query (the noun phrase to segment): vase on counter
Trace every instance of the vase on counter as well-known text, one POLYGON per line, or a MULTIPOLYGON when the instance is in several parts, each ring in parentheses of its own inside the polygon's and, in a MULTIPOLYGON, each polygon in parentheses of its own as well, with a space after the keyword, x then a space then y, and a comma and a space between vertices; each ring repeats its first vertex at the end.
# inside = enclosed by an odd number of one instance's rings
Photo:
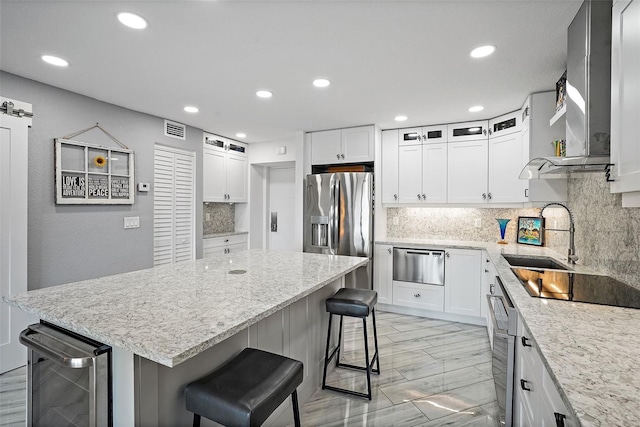
POLYGON ((507 225, 510 221, 510 219, 496 219, 499 225, 500 229, 500 239, 497 243, 501 244, 505 244, 509 243, 505 240, 505 234, 507 225))

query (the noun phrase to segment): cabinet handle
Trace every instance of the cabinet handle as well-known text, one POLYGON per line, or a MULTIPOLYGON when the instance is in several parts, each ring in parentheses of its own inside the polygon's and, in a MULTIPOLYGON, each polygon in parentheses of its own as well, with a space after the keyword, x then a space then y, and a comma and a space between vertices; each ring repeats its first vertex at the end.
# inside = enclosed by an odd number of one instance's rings
POLYGON ((414 297, 418 298, 422 296, 418 293, 417 293, 413 295, 415 296, 414 297))
POLYGON ((343 159, 346 157, 344 156, 346 155, 342 154, 339 156, 343 159))
POLYGON ((394 194, 393 198, 394 196, 394 200, 397 200, 398 199, 398 195, 396 194, 394 194))
POLYGON ((482 199, 485 200, 486 200, 487 196, 486 193, 483 193, 482 195, 482 199))
POLYGON ((426 200, 426 195, 424 194, 422 194, 422 199, 425 200, 426 200))
POLYGON ((388 253, 391 254, 392 254, 392 249, 390 248, 388 248, 388 253))
POLYGON ((521 378, 520 383, 521 389, 525 391, 530 391, 532 390, 525 385, 529 382, 521 378))
POLYGON ((566 417, 565 415, 560 413, 554 412, 554 415, 556 423, 556 427, 565 427, 565 421, 566 417))
POLYGON ((446 258, 449 258, 450 257, 450 253, 448 252, 445 253, 446 258))
POLYGON ((524 195, 525 197, 529 197, 528 194, 528 189, 525 189, 524 191, 524 195))
POLYGON ((489 136, 490 135, 492 135, 492 131, 490 128, 488 131, 489 136))
POLYGON ((485 135, 487 135, 487 131, 485 128, 483 131, 483 135, 487 136, 485 135))
POLYGON ((492 194, 489 192, 487 198, 488 196, 489 201, 490 200, 492 199, 492 194))
POLYGON ((521 342, 523 347, 532 347, 532 345, 528 343, 529 339, 524 336, 521 337, 521 342))
POLYGON ((491 284, 490 285, 490 294, 493 295, 494 295, 494 289, 495 285, 493 283, 491 284))
POLYGON ((421 196, 422 195, 418 194, 417 195, 418 200, 421 200, 421 196))
POLYGON ((340 154, 338 154, 336 155, 337 159, 340 159, 340 154))
POLYGON ((487 273, 490 271, 487 269, 485 269, 484 272, 487 273))
POLYGON ((225 239, 224 241, 225 243, 230 241, 228 240, 230 239, 225 239))

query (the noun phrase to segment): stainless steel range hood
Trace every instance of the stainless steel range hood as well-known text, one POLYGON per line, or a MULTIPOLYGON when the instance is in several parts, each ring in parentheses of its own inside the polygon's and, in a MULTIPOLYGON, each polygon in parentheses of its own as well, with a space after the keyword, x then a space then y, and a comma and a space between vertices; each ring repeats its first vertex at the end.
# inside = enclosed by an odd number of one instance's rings
POLYGON ((533 159, 525 167, 520 175, 520 179, 551 178, 573 172, 606 172, 609 181, 610 155, 611 49, 611 20, 612 2, 608 0, 586 0, 580 8, 569 27, 567 49, 566 146, 567 157, 546 157, 533 159))

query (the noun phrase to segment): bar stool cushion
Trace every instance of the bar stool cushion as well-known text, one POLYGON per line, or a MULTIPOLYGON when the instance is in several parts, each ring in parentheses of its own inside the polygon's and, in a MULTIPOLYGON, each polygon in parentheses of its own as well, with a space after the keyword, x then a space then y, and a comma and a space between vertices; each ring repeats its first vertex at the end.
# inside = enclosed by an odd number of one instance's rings
POLYGON ((252 348, 246 348, 232 360, 208 375, 187 385, 185 392, 187 410, 227 426, 260 426, 281 403, 290 396, 303 381, 303 364, 299 361, 275 354, 252 348))
POLYGON ((377 301, 377 292, 372 290, 348 288, 342 288, 331 297, 326 300, 326 310, 332 314, 356 317, 367 317, 377 301))

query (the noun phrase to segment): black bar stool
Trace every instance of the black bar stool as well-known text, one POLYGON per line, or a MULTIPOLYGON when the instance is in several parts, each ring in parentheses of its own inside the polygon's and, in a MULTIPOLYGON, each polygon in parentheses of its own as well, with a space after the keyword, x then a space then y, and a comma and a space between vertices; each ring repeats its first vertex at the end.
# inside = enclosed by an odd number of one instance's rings
POLYGON ((226 426, 260 426, 287 397, 291 394, 295 426, 300 427, 300 420, 297 395, 297 388, 303 381, 303 364, 299 361, 275 354, 252 348, 246 348, 237 356, 210 374, 187 385, 185 389, 186 406, 187 410, 194 413, 193 426, 199 427, 201 416, 226 426))
POLYGON ((378 346, 374 307, 377 301, 377 292, 372 290, 357 289, 349 288, 341 288, 333 297, 326 299, 326 310, 330 313, 325 354, 324 370, 322 388, 347 393, 353 395, 372 399, 370 372, 380 374, 378 346), (358 366, 339 362, 343 323, 343 316, 362 318, 363 322, 363 326, 365 350, 365 366, 358 366), (366 371, 368 394, 326 385, 327 367, 335 355, 336 357, 336 367, 343 367, 366 371), (340 322, 338 342, 336 348, 329 354, 332 320, 334 314, 340 316, 340 322), (369 352, 366 320, 370 313, 372 314, 374 335, 375 351, 373 357, 369 360, 369 352), (375 361, 377 369, 372 369, 375 361))

